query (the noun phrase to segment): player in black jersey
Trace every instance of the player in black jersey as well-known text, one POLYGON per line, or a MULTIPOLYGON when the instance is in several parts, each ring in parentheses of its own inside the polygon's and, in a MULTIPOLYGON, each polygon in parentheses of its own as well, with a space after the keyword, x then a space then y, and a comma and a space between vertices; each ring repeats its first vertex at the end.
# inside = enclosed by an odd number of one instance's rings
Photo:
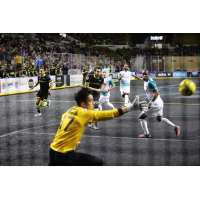
POLYGON ((44 71, 46 76, 47 74, 49 77, 50 73, 50 67, 46 66, 44 66, 44 71))
POLYGON ((36 87, 40 84, 40 89, 36 96, 36 106, 37 114, 34 116, 36 117, 41 115, 40 110, 40 106, 42 107, 46 106, 48 108, 50 105, 50 100, 47 101, 48 95, 52 96, 51 95, 51 92, 50 92, 54 84, 50 77, 47 75, 45 75, 44 69, 40 69, 40 76, 38 76, 38 80, 36 84, 29 90, 31 90, 36 87), (49 88, 49 86, 50 82, 51 84, 49 88))
MULTIPOLYGON (((91 89, 95 104, 94 109, 96 111, 100 110, 99 109, 99 103, 100 95, 102 88, 103 82, 104 84, 104 79, 101 74, 101 70, 102 71, 101 67, 95 67, 94 70, 94 72, 89 73, 86 79, 86 83, 85 86, 90 89, 91 89)), ((95 130, 99 129, 97 125, 97 122, 95 122, 95 126, 93 127, 95 130)), ((87 126, 91 127, 91 123, 87 126)))
POLYGON ((56 75, 56 69, 53 63, 51 66, 50 73, 50 75, 56 75))

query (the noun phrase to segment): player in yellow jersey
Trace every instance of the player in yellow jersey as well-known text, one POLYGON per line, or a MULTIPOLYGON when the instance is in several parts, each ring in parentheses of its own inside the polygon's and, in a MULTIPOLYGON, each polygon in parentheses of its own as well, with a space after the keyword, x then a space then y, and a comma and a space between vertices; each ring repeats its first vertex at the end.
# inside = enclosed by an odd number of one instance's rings
POLYGON ((76 152, 75 150, 86 128, 88 123, 109 120, 113 119, 122 115, 132 110, 139 108, 140 104, 138 97, 134 100, 132 104, 126 107, 108 111, 94 111, 93 109, 95 104, 92 92, 89 88, 83 88, 74 94, 77 105, 71 108, 66 112, 62 115, 61 122, 56 135, 53 142, 50 146, 49 157, 50 157, 49 166, 98 166, 103 165, 103 161, 99 158, 95 156, 90 155, 83 153, 76 152))

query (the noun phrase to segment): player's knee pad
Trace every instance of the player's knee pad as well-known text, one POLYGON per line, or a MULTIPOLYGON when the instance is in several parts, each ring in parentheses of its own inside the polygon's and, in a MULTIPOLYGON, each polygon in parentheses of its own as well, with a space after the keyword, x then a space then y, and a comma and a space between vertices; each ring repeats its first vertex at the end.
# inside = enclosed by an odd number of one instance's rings
POLYGON ((147 116, 146 117, 145 112, 142 111, 139 116, 139 120, 142 120, 146 118, 147 116))
POLYGON ((129 93, 124 93, 124 95, 128 95, 129 97, 129 93))
POLYGON ((162 121, 162 117, 161 116, 157 116, 156 118, 158 122, 161 122, 162 121))
POLYGON ((129 93, 125 93, 121 96, 124 98, 125 98, 125 95, 128 95, 129 97, 129 93))

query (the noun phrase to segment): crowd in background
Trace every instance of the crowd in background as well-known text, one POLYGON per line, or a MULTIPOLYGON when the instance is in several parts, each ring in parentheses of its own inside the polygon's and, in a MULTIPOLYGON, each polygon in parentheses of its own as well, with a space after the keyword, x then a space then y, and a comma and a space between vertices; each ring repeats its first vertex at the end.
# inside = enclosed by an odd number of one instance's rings
MULTIPOLYGON (((106 58, 106 54, 111 51, 108 47, 98 48, 94 47, 84 52, 83 54, 86 58, 81 57, 82 61, 74 48, 78 46, 75 40, 71 40, 64 38, 58 34, 35 34, 34 38, 27 34, 4 34, 0 33, 0 78, 19 77, 23 77, 38 76, 39 70, 40 68, 44 68, 46 73, 50 75, 57 75, 80 74, 85 66, 86 65, 93 67, 98 66, 109 69, 110 72, 118 72, 122 70, 124 62, 123 60, 116 61, 112 60, 112 62, 106 58), (73 55, 70 58, 68 55, 69 53, 73 55), (95 59, 91 58, 95 56, 95 59)), ((93 40, 98 44, 98 42, 104 42, 104 44, 125 44, 125 42, 123 34, 85 34, 68 34, 82 42, 93 40)), ((170 51, 165 48, 160 49, 156 48, 149 48, 141 49, 137 47, 130 47, 126 48, 125 46, 121 49, 117 49, 117 51, 126 61, 126 63, 130 63, 131 58, 136 57, 136 54, 145 55, 167 55, 170 51)), ((200 46, 184 46, 177 42, 173 55, 176 56, 200 56, 200 46)))
POLYGON ((200 56, 200 45, 196 45, 186 46, 181 45, 178 41, 174 50, 173 56, 200 56))

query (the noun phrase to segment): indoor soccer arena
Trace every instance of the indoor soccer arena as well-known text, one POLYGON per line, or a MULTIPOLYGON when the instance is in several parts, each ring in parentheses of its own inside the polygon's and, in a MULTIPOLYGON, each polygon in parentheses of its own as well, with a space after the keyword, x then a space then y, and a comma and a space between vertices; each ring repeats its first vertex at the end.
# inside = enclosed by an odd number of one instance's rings
MULTIPOLYGON (((61 34, 1 34, 0 68, 1 66, 0 91, 1 112, 0 119, 0 166, 48 166, 50 161, 49 154, 50 146, 53 142, 63 122, 62 115, 77 104, 73 95, 86 88, 94 88, 90 81, 89 76, 96 77, 95 71, 100 70, 100 77, 105 80, 104 73, 112 82, 109 87, 116 86, 111 89, 109 101, 119 112, 115 111, 120 116, 104 121, 97 121, 98 128, 94 128, 94 122, 90 127, 86 123, 86 128, 80 139, 76 141, 78 145, 74 151, 94 156, 101 159, 104 166, 200 166, 200 160, 200 124, 200 84, 199 80, 200 58, 200 45, 199 34, 165 34, 161 35, 139 34, 67 34, 61 34), (153 92, 150 102, 144 88, 145 80, 145 71, 155 85, 152 91, 156 92, 163 101, 162 115, 149 116, 145 115, 144 110, 140 107, 133 109, 133 102, 137 95, 140 103, 146 101, 147 111, 151 101, 155 101, 153 92), (195 85, 195 89, 188 95, 180 92, 180 83, 185 80, 191 81, 195 85), (38 94, 44 81, 43 76, 48 78, 48 83, 51 90, 44 102, 38 94), (124 73, 129 73, 128 77, 129 85, 125 85, 131 90, 123 96, 121 91, 124 73), (147 126, 143 128, 141 115, 148 116, 144 119, 147 126), (147 136, 150 132, 151 137, 139 137, 144 132, 147 136), (180 128, 179 135, 174 129, 176 125, 180 128), (156 117, 161 117, 167 121, 158 121, 156 117), (119 114, 127 109, 127 113, 119 114), (38 98, 42 104, 37 103, 38 98)), ((102 104, 102 111, 115 110, 106 104, 102 104)), ((70 121, 68 129, 74 122, 70 121)), ((93 113, 101 111, 97 110, 91 111, 93 113)), ((97 101, 97 108, 101 101, 97 101)), ((93 115, 98 119, 98 114, 93 115)))

